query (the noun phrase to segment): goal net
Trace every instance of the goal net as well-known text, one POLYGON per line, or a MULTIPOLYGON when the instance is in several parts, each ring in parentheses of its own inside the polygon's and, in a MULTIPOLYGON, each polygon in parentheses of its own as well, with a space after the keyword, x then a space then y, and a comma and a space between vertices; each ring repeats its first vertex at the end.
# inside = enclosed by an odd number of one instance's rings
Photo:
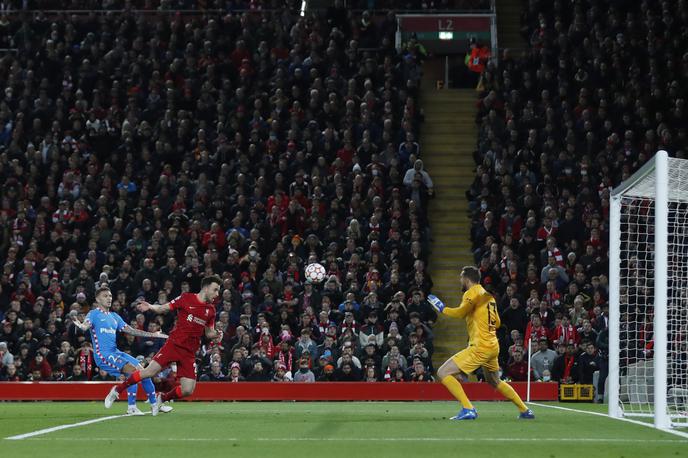
POLYGON ((613 191, 611 197, 610 231, 610 303, 609 414, 614 417, 651 417, 658 428, 688 427, 688 160, 669 158, 666 152, 660 151, 637 172, 613 191))

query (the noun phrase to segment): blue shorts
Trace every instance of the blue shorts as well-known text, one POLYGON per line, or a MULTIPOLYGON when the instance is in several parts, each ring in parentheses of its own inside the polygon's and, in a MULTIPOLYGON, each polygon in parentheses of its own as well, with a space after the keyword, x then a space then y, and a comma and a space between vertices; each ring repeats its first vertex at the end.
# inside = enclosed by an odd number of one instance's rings
POLYGON ((126 364, 130 364, 136 368, 140 364, 138 360, 132 356, 119 350, 118 350, 112 353, 108 353, 94 352, 94 358, 98 367, 106 371, 110 375, 117 377, 121 374, 121 370, 126 364))

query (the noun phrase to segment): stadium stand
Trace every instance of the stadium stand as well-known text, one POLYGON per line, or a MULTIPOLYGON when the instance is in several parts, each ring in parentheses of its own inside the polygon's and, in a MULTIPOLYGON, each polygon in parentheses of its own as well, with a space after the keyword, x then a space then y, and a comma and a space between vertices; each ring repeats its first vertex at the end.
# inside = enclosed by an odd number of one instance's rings
MULTIPOLYGON (((132 305, 138 300, 167 302, 183 291, 196 291, 204 274, 217 273, 225 280, 217 317, 226 337, 220 346, 205 345, 198 359, 202 380, 290 380, 293 376, 321 380, 431 380, 432 326, 435 315, 425 298, 433 283, 425 269, 428 254, 427 191, 422 172, 408 174, 421 154, 416 141, 423 115, 416 102, 422 56, 413 44, 399 53, 393 48, 394 17, 336 8, 321 16, 300 17, 293 1, 281 9, 208 14, 53 13, 9 14, 0 20, 0 39, 5 50, 0 61, 0 173, 2 177, 0 313, 0 380, 108 380, 94 365, 88 337, 70 322, 70 313, 84 318, 97 287, 107 282, 114 293, 113 309, 135 328, 170 331, 174 318, 139 314, 132 305), (302 276, 304 264, 317 261, 326 266, 329 276, 321 288, 306 284, 302 276)), ((159 348, 160 341, 121 336, 120 347, 145 361, 159 348)), ((160 2, 162 7, 197 7, 196 2, 160 2)), ((89 7, 90 2, 74 2, 71 7, 89 7)))
MULTIPOLYGON (((666 149, 677 157, 686 157, 685 101, 688 73, 686 34, 688 11, 685 2, 608 2, 580 0, 571 3, 530 0, 523 14, 523 33, 530 46, 521 58, 507 52, 496 66, 493 62, 485 74, 485 90, 479 97, 480 136, 476 153, 477 174, 468 195, 473 213, 473 243, 475 259, 480 266, 484 282, 501 296, 500 311, 506 324, 502 336, 504 365, 512 360, 510 346, 522 337, 536 345, 537 337, 545 337, 559 355, 545 367, 553 380, 590 382, 593 372, 599 370, 599 394, 603 393, 606 375, 607 325, 608 226, 610 190, 646 162, 658 149, 666 149), (597 346, 586 353, 588 342, 597 346)), ((646 337, 637 348, 624 349, 627 364, 652 351, 652 342, 646 337)), ((623 330, 649 336, 651 323, 640 323, 638 329, 623 330)))

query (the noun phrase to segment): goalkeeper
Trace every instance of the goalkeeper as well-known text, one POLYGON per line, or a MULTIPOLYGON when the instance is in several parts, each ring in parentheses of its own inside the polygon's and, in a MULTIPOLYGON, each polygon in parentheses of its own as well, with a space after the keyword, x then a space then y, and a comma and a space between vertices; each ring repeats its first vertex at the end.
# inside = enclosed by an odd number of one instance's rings
POLYGON ((446 361, 439 369, 437 373, 441 382, 462 405, 462 410, 451 420, 475 420, 478 416, 476 410, 467 397, 457 377, 465 378, 477 369, 482 366, 486 381, 519 408, 521 419, 534 419, 534 414, 523 402, 519 396, 509 384, 500 380, 498 363, 499 347, 496 331, 501 325, 494 298, 479 284, 480 276, 478 269, 472 266, 466 266, 461 270, 460 279, 465 292, 458 308, 447 308, 440 299, 433 295, 428 295, 428 300, 438 312, 453 317, 466 319, 469 336, 469 344, 467 348, 459 352, 446 361))

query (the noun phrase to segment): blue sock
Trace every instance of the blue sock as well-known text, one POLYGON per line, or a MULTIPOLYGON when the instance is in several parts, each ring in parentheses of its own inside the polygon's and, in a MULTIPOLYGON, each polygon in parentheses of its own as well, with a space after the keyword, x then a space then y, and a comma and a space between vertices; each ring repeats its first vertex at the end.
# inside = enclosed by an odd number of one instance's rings
POLYGON ((138 384, 134 384, 134 385, 128 387, 127 390, 128 405, 131 406, 135 406, 136 404, 136 400, 138 384))
POLYGON ((150 378, 146 378, 141 381, 141 385, 142 385, 148 397, 149 402, 153 405, 156 401, 156 396, 154 384, 150 378))

